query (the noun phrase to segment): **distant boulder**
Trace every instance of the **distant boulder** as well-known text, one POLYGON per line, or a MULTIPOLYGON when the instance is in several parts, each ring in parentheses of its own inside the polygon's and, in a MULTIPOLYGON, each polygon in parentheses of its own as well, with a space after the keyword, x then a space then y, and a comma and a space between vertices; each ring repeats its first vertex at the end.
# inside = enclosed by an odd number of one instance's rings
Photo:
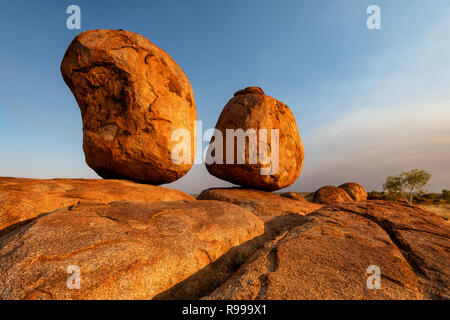
POLYGON ((353 201, 351 197, 342 189, 334 186, 326 186, 317 190, 314 194, 313 198, 313 202, 323 204, 335 203, 346 202, 351 202, 353 201))
POLYGON ((348 195, 352 198, 352 200, 357 202, 362 201, 366 201, 368 197, 367 198, 367 193, 363 187, 359 184, 354 182, 349 182, 339 186, 339 188, 340 188, 346 191, 348 195))

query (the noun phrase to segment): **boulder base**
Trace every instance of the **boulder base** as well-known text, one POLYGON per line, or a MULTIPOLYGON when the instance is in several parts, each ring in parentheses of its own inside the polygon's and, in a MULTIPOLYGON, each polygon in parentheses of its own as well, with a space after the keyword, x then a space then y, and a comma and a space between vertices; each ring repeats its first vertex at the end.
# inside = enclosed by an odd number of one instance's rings
POLYGON ((281 196, 290 199, 299 201, 303 201, 303 202, 307 201, 305 197, 299 193, 295 192, 287 192, 280 195, 281 196))
POLYGON ((289 199, 270 192, 249 189, 233 188, 211 188, 203 191, 197 198, 199 200, 216 200, 228 202, 242 207, 250 211, 264 221, 265 225, 265 233, 261 240, 261 245, 266 241, 275 237, 281 233, 304 222, 304 216, 322 207, 322 205, 309 202, 305 200, 302 201, 289 199))

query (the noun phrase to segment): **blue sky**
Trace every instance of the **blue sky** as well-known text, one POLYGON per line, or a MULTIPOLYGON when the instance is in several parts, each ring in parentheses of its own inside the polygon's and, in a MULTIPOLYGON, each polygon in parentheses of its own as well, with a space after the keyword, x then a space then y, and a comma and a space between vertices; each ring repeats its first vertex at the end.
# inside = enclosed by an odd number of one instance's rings
MULTIPOLYGON (((76 101, 62 79, 59 68, 64 52, 71 41, 78 33, 95 28, 123 29, 139 33, 169 53, 185 71, 193 87, 197 108, 197 114, 205 129, 213 127, 223 107, 236 90, 253 85, 262 87, 266 93, 286 103, 295 115, 306 152, 302 174, 296 183, 286 190, 313 191, 323 185, 336 185, 352 180, 360 182, 369 190, 380 189, 385 176, 414 168, 424 168, 433 174, 428 190, 437 191, 450 187, 450 0, 416 1, 397 0, 263 1, 244 0, 130 1, 3 1, 0 13, 0 176, 18 176, 40 178, 65 177, 98 177, 85 163, 82 147, 82 121, 76 101), (368 30, 366 26, 366 9, 371 3, 381 7, 382 30, 368 30), (66 29, 66 8, 73 3, 81 7, 82 30, 66 29)), ((183 178, 167 186, 194 193, 209 187, 230 185, 209 175, 203 165, 194 165, 193 169, 183 178)))

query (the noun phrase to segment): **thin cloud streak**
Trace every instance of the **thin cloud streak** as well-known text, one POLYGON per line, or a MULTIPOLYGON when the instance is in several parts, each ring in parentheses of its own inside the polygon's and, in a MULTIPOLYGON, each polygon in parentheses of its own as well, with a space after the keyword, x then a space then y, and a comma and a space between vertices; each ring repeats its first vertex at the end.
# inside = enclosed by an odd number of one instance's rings
POLYGON ((437 192, 450 187, 450 93, 447 86, 450 81, 450 44, 441 37, 450 32, 450 21, 440 21, 411 47, 391 48, 382 56, 375 60, 371 66, 373 72, 359 83, 347 83, 341 87, 352 88, 352 93, 335 101, 335 105, 347 105, 350 111, 339 119, 325 119, 322 126, 305 131, 303 137, 307 154, 301 178, 287 190, 312 191, 324 185, 336 185, 353 180, 360 182, 369 190, 376 189, 380 190, 384 179, 388 175, 414 168, 424 168, 433 174, 429 190, 437 192))

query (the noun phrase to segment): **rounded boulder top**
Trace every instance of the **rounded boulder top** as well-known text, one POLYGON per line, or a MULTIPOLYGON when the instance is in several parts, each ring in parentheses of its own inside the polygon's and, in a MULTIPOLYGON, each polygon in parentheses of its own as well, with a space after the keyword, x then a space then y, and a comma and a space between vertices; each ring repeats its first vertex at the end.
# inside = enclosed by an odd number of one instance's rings
POLYGON ((236 96, 246 94, 254 94, 263 95, 265 94, 263 90, 259 87, 247 87, 247 88, 240 90, 236 92, 235 92, 234 96, 236 96))
POLYGON ((347 193, 352 199, 354 201, 358 202, 367 200, 367 193, 363 187, 359 184, 355 182, 349 182, 339 186, 339 188, 340 188, 347 192, 347 193))
POLYGON ((352 198, 347 194, 347 192, 340 188, 333 186, 326 186, 317 190, 314 194, 313 198, 313 202, 323 204, 335 203, 348 202, 353 202, 352 198))
POLYGON ((61 71, 64 79, 74 95, 80 109, 83 122, 83 147, 87 164, 103 178, 125 179, 153 184, 169 183, 178 179, 189 171, 194 160, 196 135, 195 130, 196 118, 196 109, 192 88, 185 74, 176 62, 164 51, 139 34, 122 30, 107 30, 100 29, 87 31, 77 36, 72 42, 65 53, 61 66, 61 71), (183 129, 190 133, 190 141, 182 141, 187 144, 183 150, 188 161, 177 163, 172 160, 172 149, 181 142, 172 140, 172 133, 178 129, 183 129))

